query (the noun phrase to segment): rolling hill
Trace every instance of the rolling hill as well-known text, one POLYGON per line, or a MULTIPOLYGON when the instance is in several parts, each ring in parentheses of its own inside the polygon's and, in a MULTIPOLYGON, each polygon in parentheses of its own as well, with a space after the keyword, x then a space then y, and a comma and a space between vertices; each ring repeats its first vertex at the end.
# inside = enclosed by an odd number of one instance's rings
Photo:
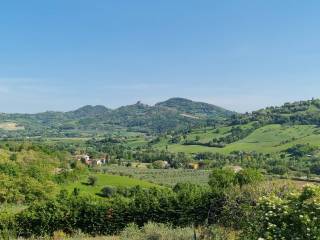
POLYGON ((224 124, 216 127, 210 127, 194 128, 187 134, 170 137, 164 137, 154 144, 155 148, 166 149, 173 152, 181 152, 192 153, 205 152, 228 153, 236 151, 271 153, 280 152, 293 146, 299 144, 308 144, 320 147, 320 100, 301 101, 292 103, 287 103, 279 107, 270 107, 249 113, 232 115, 224 124))
POLYGON ((80 108, 74 111, 64 112, 55 112, 51 111, 35 114, 0 114, 0 123, 7 123, 16 124, 18 131, 10 131, 5 128, 0 129, 1 136, 16 137, 31 137, 35 136, 58 137, 82 137, 80 136, 90 137, 104 134, 116 131, 128 131, 141 132, 149 134, 158 134, 173 130, 180 130, 207 124, 208 121, 213 122, 224 120, 234 113, 227 110, 210 104, 195 102, 190 100, 179 98, 175 98, 151 106, 137 102, 136 104, 125 106, 112 110, 103 106, 92 106, 88 105, 80 108))
MULTIPOLYGON (((165 150, 166 146, 168 150, 174 152, 183 152, 193 154, 201 152, 208 152, 229 154, 235 151, 266 153, 273 153, 280 152, 293 146, 299 144, 309 144, 320 147, 320 132, 318 127, 314 125, 296 125, 292 126, 288 125, 272 124, 267 125, 253 131, 251 134, 244 138, 234 142, 227 144, 223 147, 209 147, 202 143, 206 143, 217 136, 216 130, 211 128, 203 129, 194 129, 191 133, 187 135, 187 138, 194 139, 198 136, 200 144, 196 143, 191 145, 187 145, 182 142, 176 143, 170 143, 170 139, 165 139, 154 145, 156 148, 165 150)), ((228 128, 222 126, 221 131, 228 129, 228 128)))

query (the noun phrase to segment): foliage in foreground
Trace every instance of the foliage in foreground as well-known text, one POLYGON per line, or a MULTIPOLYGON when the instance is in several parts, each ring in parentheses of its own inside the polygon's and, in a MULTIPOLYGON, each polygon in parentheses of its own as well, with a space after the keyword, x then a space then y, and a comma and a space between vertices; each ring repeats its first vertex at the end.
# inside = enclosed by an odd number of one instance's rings
POLYGON ((14 216, 9 214, 0 216, 0 232, 7 233, 13 232, 22 237, 41 236, 52 236, 60 232, 71 235, 80 231, 85 234, 96 236, 117 235, 121 237, 130 236, 130 239, 143 239, 151 234, 149 239, 172 239, 184 239, 177 234, 194 234, 191 230, 196 229, 198 234, 205 239, 232 239, 224 229, 233 229, 241 234, 242 239, 307 239, 319 239, 320 233, 318 227, 320 223, 318 217, 320 213, 320 186, 307 186, 301 190, 293 189, 284 181, 261 181, 259 174, 250 168, 232 174, 228 169, 214 170, 210 177, 210 187, 200 186, 192 184, 178 184, 173 189, 165 188, 158 188, 144 189, 137 187, 125 192, 115 191, 108 199, 75 195, 71 195, 62 191, 58 197, 49 201, 37 202, 14 216), (146 224, 151 221, 158 225, 146 224), (218 225, 222 228, 212 227, 218 225))
POLYGON ((232 240, 236 238, 237 234, 236 232, 216 225, 209 227, 201 227, 197 228, 191 227, 177 227, 175 228, 169 225, 165 224, 161 224, 153 223, 149 222, 141 228, 134 224, 131 224, 122 231, 119 237, 119 240, 143 240, 147 239, 154 240, 189 240, 193 239, 206 240, 212 239, 217 240, 223 240, 227 239, 232 240))
POLYGON ((287 198, 282 198, 275 196, 263 197, 257 208, 258 212, 258 216, 251 226, 251 232, 249 231, 245 234, 252 239, 260 238, 273 240, 280 239, 315 239, 313 240, 320 239, 320 217, 319 219, 320 211, 320 186, 306 186, 301 193, 292 194, 287 198))
MULTIPOLYGON (((103 236, 92 236, 85 234, 81 232, 77 232, 70 235, 60 230, 53 233, 53 236, 35 237, 28 238, 31 240, 147 240, 189 240, 193 239, 206 240, 223 240, 227 239, 229 240, 233 240, 237 239, 238 232, 217 225, 205 227, 197 227, 197 228, 189 226, 185 227, 174 227, 171 225, 161 223, 148 222, 144 226, 140 227, 134 223, 129 225, 117 235, 103 236)), ((8 232, 1 235, 0 233, 0 238, 5 240, 16 239, 16 235, 8 232)), ((17 238, 20 240, 24 240, 26 238, 17 238)))
POLYGON ((131 197, 126 197, 118 195, 108 200, 88 197, 74 196, 69 196, 63 191, 58 198, 44 203, 36 203, 16 216, 16 228, 19 235, 27 237, 34 235, 38 236, 51 235, 58 230, 62 230, 67 233, 71 233, 77 230, 94 235, 108 235, 117 234, 129 224, 133 222, 140 226, 150 221, 161 223, 169 223, 176 226, 187 226, 191 224, 199 225, 203 224, 207 217, 211 204, 212 194, 209 188, 188 184, 178 185, 174 190, 168 189, 143 189, 137 188, 131 197))

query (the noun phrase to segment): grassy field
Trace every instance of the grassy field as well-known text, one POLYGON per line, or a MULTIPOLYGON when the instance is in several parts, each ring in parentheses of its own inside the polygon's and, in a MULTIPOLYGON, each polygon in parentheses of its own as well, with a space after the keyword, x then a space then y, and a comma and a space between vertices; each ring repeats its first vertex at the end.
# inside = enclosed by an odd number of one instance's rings
POLYGON ((159 185, 142 180, 126 176, 113 175, 109 174, 104 174, 100 173, 102 174, 92 174, 92 176, 96 176, 97 178, 97 182, 95 186, 91 186, 87 184, 87 182, 88 176, 83 176, 79 181, 66 185, 65 188, 69 191, 73 191, 74 188, 78 188, 80 189, 80 193, 84 193, 95 194, 99 193, 103 187, 107 186, 116 187, 129 187, 140 186, 144 188, 157 187, 159 187, 159 185))
POLYGON ((231 127, 221 127, 217 132, 217 129, 213 128, 196 129, 189 134, 187 136, 187 140, 195 140, 198 135, 200 138, 200 142, 204 143, 208 142, 214 138, 217 138, 225 136, 231 129, 231 127))
POLYGON ((129 146, 135 148, 133 147, 143 146, 147 144, 148 142, 145 138, 144 136, 136 136, 128 138, 127 142, 125 143, 129 146))
MULTIPOLYGON (((163 142, 156 146, 160 149, 164 149, 165 145, 168 145, 168 150, 174 152, 184 152, 188 153, 207 152, 229 153, 233 151, 254 151, 264 153, 270 153, 279 152, 297 144, 309 143, 313 145, 320 146, 320 130, 316 126, 308 125, 282 126, 284 125, 273 124, 262 127, 256 130, 245 138, 233 143, 227 145, 226 147, 222 148, 209 147, 196 145, 169 144, 163 142)), ((204 142, 216 135, 215 131, 206 130, 206 132, 198 130, 188 135, 188 138, 192 139, 196 136, 200 136, 200 141, 204 142)), ((228 129, 224 126, 219 134, 224 134, 228 129)))
POLYGON ((144 181, 152 182, 158 184, 169 186, 173 186, 178 183, 182 183, 189 182, 199 184, 207 184, 210 171, 206 170, 200 170, 178 169, 158 169, 138 168, 134 167, 114 166, 109 166, 105 168, 106 172, 110 174, 123 175, 131 176, 137 179, 144 181))

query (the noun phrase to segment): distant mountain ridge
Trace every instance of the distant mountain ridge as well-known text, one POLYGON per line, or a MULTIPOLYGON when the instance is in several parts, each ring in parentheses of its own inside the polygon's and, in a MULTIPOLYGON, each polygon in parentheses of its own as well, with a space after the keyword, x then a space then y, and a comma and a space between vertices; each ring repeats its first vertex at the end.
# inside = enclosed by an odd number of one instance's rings
POLYGON ((140 132, 148 134, 159 134, 170 133, 173 131, 183 131, 185 132, 194 127, 212 126, 218 123, 226 125, 230 125, 254 123, 263 126, 270 124, 298 124, 315 125, 320 126, 320 100, 316 99, 287 103, 279 107, 270 107, 249 113, 243 114, 239 114, 214 105, 182 98, 172 98, 156 104, 152 106, 138 102, 134 104, 120 107, 116 109, 110 109, 104 106, 100 105, 95 106, 87 105, 73 111, 63 112, 57 112, 51 111, 35 114, 0 114, 0 137, 32 137, 36 136, 49 137, 91 137, 102 136, 108 133, 113 133, 117 131, 131 131, 140 132))
MULTIPOLYGON (((0 122, 5 122, 12 121, 25 128, 23 136, 78 136, 85 132, 93 132, 100 133, 123 129, 131 131, 136 131, 148 133, 162 133, 173 130, 179 130, 191 127, 205 124, 209 121, 217 121, 228 117, 235 113, 214 105, 205 103, 197 102, 188 99, 180 98, 171 98, 166 101, 158 103, 153 106, 148 105, 138 102, 132 105, 123 106, 113 110, 101 105, 93 106, 87 105, 73 111, 63 112, 55 112, 49 111, 36 114, 0 114, 0 122)), ((6 134, 19 134, 11 132, 6 132, 6 134)), ((23 131, 19 131, 20 136, 23 131)))

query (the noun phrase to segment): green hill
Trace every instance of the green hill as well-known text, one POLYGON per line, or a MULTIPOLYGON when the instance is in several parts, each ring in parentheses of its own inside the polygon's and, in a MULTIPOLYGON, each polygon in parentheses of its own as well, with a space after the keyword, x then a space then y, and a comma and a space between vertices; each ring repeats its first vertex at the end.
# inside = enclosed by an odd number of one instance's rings
POLYGON ((157 103, 156 106, 165 107, 172 109, 174 109, 182 113, 189 114, 192 116, 199 117, 211 117, 222 116, 220 117, 230 116, 234 114, 234 112, 226 110, 226 109, 210 104, 201 102, 197 102, 182 98, 172 98, 168 100, 163 102, 157 103))
POLYGON ((270 123, 281 124, 309 124, 320 125, 320 99, 313 99, 306 101, 299 101, 291 103, 286 103, 279 107, 269 107, 250 113, 233 115, 233 116, 230 120, 229 124, 241 124, 256 121, 260 122, 262 124, 270 123))
POLYGON ((230 116, 232 112, 213 105, 195 102, 185 99, 176 98, 171 99, 166 102, 150 106, 139 102, 135 104, 121 107, 114 110, 109 109, 103 106, 85 106, 74 111, 64 112, 55 112, 51 111, 35 114, 0 114, 0 124, 15 124, 18 126, 17 131, 9 131, 5 128, 0 128, 0 136, 17 137, 32 137, 36 136, 49 137, 92 137, 118 131, 128 131, 141 132, 149 134, 155 134, 164 133, 168 131, 179 131, 213 122, 224 120, 230 116))
MULTIPOLYGON (((173 144, 168 140, 163 140, 155 145, 158 149, 165 149, 167 145, 169 151, 176 152, 196 153, 201 152, 207 152, 230 153, 234 151, 256 152, 267 153, 279 152, 297 144, 304 144, 308 143, 320 147, 320 131, 318 127, 314 125, 295 125, 295 126, 275 124, 269 124, 253 131, 249 136, 229 144, 227 144, 223 147, 210 147, 201 144, 206 143, 217 136, 216 130, 208 129, 207 130, 199 129, 193 131, 187 135, 187 139, 193 139, 198 136, 200 144, 188 145, 183 144, 183 141, 173 144)), ((228 127, 221 127, 222 137, 224 132, 227 134, 228 127)))
POLYGON ((98 117, 102 117, 105 116, 111 112, 112 110, 105 107, 105 106, 100 105, 94 106, 89 105, 82 107, 74 111, 72 111, 65 113, 66 117, 69 118, 73 119, 78 118, 98 117))
POLYGON ((191 153, 206 152, 229 153, 235 151, 256 152, 267 153, 280 152, 293 146, 299 144, 310 144, 320 147, 320 130, 318 126, 320 125, 320 100, 301 101, 292 103, 287 103, 279 107, 270 107, 249 113, 232 115, 224 124, 217 127, 196 128, 183 135, 175 135, 167 138, 163 138, 154 145, 156 147, 160 149, 167 149, 173 152, 182 152, 191 153))
MULTIPOLYGON (((150 106, 139 102, 135 104, 122 107, 112 110, 102 106, 85 106, 74 111, 64 112, 54 112, 50 111, 36 114, 0 114, 0 137, 33 137, 37 136, 48 137, 95 137, 117 132, 138 132, 153 135, 168 133, 175 135, 187 135, 183 141, 178 141, 180 145, 173 147, 190 153, 193 145, 200 149, 207 148, 211 151, 228 151, 225 149, 242 149, 237 144, 241 145, 245 149, 252 149, 242 142, 261 128, 276 124, 293 126, 308 125, 313 129, 320 124, 320 100, 316 99, 285 104, 279 107, 270 107, 249 113, 243 114, 238 114, 210 104, 193 101, 181 98, 172 98, 166 101, 150 106), (203 127, 207 127, 206 133, 199 133, 203 127), (10 128, 7 126, 16 126, 10 128)), ((288 141, 279 132, 281 141, 288 141)), ((177 143, 177 141, 171 141, 171 143, 177 143)))

